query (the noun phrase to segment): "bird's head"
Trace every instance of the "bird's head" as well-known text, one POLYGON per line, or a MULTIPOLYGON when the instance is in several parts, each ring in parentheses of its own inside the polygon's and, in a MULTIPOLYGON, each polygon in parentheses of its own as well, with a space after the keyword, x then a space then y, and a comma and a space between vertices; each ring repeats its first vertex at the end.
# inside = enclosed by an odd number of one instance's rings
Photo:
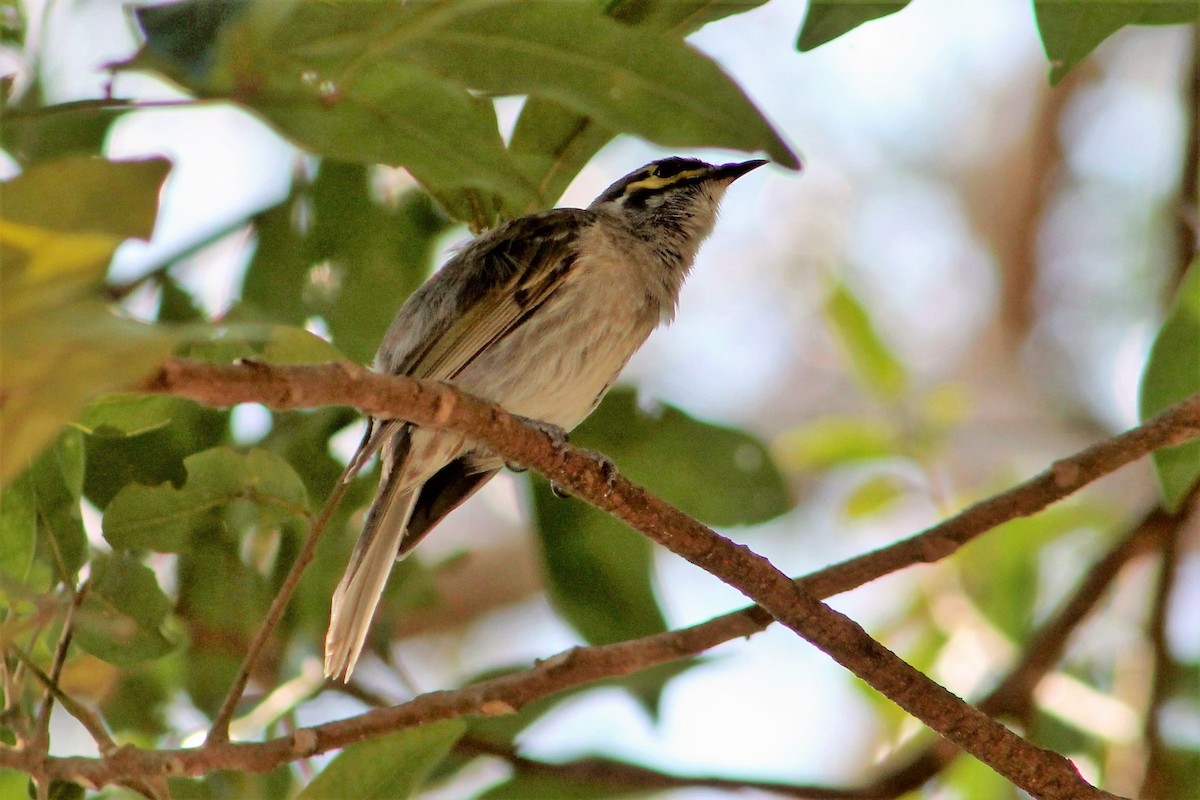
POLYGON ((655 161, 621 178, 604 191, 591 205, 591 209, 612 211, 625 219, 633 231, 644 238, 651 239, 669 234, 702 239, 712 230, 720 201, 729 186, 735 179, 768 162, 761 160, 715 165, 691 158, 671 157, 655 161))

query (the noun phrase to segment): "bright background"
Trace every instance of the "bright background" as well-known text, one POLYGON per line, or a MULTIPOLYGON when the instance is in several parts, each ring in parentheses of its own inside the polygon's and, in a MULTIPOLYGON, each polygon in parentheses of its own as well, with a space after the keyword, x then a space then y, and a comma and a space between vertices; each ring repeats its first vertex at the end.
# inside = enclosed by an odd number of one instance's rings
MULTIPOLYGON (((789 432, 820 414, 854 411, 899 416, 903 409, 882 409, 854 383, 822 308, 834 282, 850 286, 910 373, 914 394, 944 404, 955 430, 938 465, 890 464, 908 490, 881 514, 849 517, 845 501, 864 476, 854 470, 791 475, 800 504, 793 513, 759 528, 728 532, 795 575, 897 539, 934 522, 986 484, 998 489, 1094 439, 1135 422, 1138 378, 1172 283, 1175 203, 1189 110, 1182 91, 1189 32, 1185 27, 1124 29, 1051 93, 1029 3, 1000 0, 924 0, 803 55, 793 48, 805 4, 780 0, 709 26, 689 41, 718 60, 804 156, 803 174, 767 167, 737 182, 684 293, 676 324, 655 334, 624 373, 648 401, 664 400, 702 417, 744 426, 772 442, 786 465, 789 432)), ((834 783, 860 780, 859 764, 883 756, 868 695, 842 669, 788 632, 773 628, 749 641, 729 643, 669 687, 657 725, 620 691, 598 691, 564 703, 526 733, 526 752, 552 760, 601 751, 684 773, 834 783)), ((213 107, 152 109, 128 115, 115 125, 106 150, 113 159, 163 154, 174 162, 153 241, 124 245, 111 279, 122 283, 225 230, 174 273, 218 316, 235 295, 256 241, 237 221, 284 199, 296 170, 311 168, 297 150, 244 112, 213 107)), ((523 528, 521 480, 504 476, 444 524, 422 549, 433 560, 468 546, 513 564, 504 604, 461 629, 452 619, 431 619, 427 632, 400 643, 398 657, 417 690, 440 688, 488 667, 553 654, 577 642, 536 589, 536 563, 523 528)), ((108 79, 101 67, 135 48, 132 19, 119 2, 54 2, 28 15, 42 27, 48 103, 100 96, 108 79)), ((934 617, 953 638, 934 675, 958 693, 978 692, 1012 654, 1012 644, 971 610, 945 605, 934 617)), ((668 554, 658 554, 659 591, 672 626, 697 622, 745 604, 734 591, 668 554)), ((914 570, 833 601, 873 631, 897 617, 900 591, 929 592, 932 571, 914 570)), ((612 180, 665 151, 624 137, 605 149, 574 182, 561 204, 584 205, 612 180)), ((1120 698, 1085 695, 1058 704, 1078 725, 1116 741, 1135 741, 1134 713, 1120 698)), ((1137 508, 1153 498, 1152 480, 1144 463, 1105 481, 1091 494, 1097 502, 1137 508)), ((180 96, 152 78, 124 74, 113 85, 114 96, 168 101, 180 96)), ((1200 657, 1196 615, 1176 613, 1172 641, 1180 654, 1200 657)), ((1200 561, 1192 554, 1178 598, 1179 610, 1200 605, 1200 561)), ((357 706, 331 700, 305 709, 305 724, 342 716, 357 706)), ((263 415, 244 406, 237 420, 249 440, 263 415)), ((487 763, 465 779, 482 785, 504 771, 487 763)), ((1076 540, 1080 553, 1094 553, 1095 532, 1083 529, 1076 540)), ((88 749, 85 740, 54 737, 59 752, 88 749)), ((1058 553, 1065 575, 1077 570, 1078 554, 1058 553)), ((154 308, 155 296, 132 297, 131 310, 154 308)), ((702 158, 734 160, 736 152, 697 152, 702 158)), ((470 569, 449 591, 468 591, 470 569)), ((201 718, 181 704, 178 719, 201 718)), ((693 789, 679 797, 717 796, 693 789)))

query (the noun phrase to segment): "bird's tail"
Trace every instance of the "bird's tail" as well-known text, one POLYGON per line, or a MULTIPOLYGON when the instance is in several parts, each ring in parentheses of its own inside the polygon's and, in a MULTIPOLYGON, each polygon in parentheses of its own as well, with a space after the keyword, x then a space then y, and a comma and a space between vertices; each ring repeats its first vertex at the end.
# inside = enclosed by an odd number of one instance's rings
POLYGON ((325 642, 324 673, 326 677, 347 681, 353 671, 364 644, 374 614, 394 563, 399 546, 421 486, 404 480, 404 469, 392 469, 387 471, 375 501, 368 512, 364 526, 344 575, 333 596, 330 623, 325 642))

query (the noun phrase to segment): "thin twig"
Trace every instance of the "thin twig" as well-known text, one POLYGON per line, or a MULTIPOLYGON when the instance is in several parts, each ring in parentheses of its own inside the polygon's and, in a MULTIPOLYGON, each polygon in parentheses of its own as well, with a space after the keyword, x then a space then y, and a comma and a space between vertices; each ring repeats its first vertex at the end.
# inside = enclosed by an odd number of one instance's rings
POLYGON ((71 716, 81 723, 95 742, 102 756, 111 756, 117 749, 117 745, 108 733, 101 719, 90 710, 62 691, 54 680, 37 666, 24 650, 14 644, 9 644, 10 649, 27 670, 45 687, 71 716))
MULTIPOLYGON (((60 637, 56 647, 49 676, 50 685, 57 686, 70 644, 73 635, 75 615, 84 602, 90 583, 86 582, 76 591, 72 589, 72 600, 66 612, 60 637)), ((35 741, 39 747, 48 748, 49 740, 49 727, 54 695, 48 684, 35 725, 35 741)))
POLYGON ((206 739, 206 745, 227 742, 229 738, 229 727, 256 663, 266 642, 282 617, 299 583, 304 571, 313 558, 317 546, 333 513, 345 495, 348 485, 345 474, 336 484, 320 513, 314 520, 304 543, 249 646, 236 676, 214 720, 206 739))
POLYGON ((550 763, 522 756, 514 748, 477 737, 465 736, 456 743, 455 752, 468 756, 494 756, 512 765, 516 774, 547 775, 564 782, 576 782, 593 792, 599 789, 611 789, 614 793, 660 791, 687 788, 703 788, 737 791, 748 790, 771 793, 779 796, 809 800, 875 800, 886 796, 866 793, 856 790, 772 781, 741 780, 715 777, 682 776, 604 757, 579 759, 563 763, 550 763))
POLYGON ((1168 618, 1180 567, 1180 540, 1186 529, 1182 526, 1162 541, 1158 579, 1147 625, 1146 635, 1150 642, 1153 664, 1150 679, 1150 693, 1144 718, 1145 768, 1140 795, 1148 798, 1164 796, 1168 781, 1167 770, 1169 755, 1160 727, 1160 711, 1167 701, 1178 670, 1167 640, 1168 618))

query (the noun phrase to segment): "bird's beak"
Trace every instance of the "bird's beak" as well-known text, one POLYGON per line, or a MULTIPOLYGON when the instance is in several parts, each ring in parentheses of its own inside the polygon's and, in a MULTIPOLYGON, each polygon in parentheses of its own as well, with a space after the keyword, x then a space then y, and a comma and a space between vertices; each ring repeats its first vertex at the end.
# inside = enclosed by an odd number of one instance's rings
POLYGON ((731 163, 715 167, 709 175, 710 179, 730 182, 763 165, 769 162, 760 158, 744 162, 738 163, 731 163))

